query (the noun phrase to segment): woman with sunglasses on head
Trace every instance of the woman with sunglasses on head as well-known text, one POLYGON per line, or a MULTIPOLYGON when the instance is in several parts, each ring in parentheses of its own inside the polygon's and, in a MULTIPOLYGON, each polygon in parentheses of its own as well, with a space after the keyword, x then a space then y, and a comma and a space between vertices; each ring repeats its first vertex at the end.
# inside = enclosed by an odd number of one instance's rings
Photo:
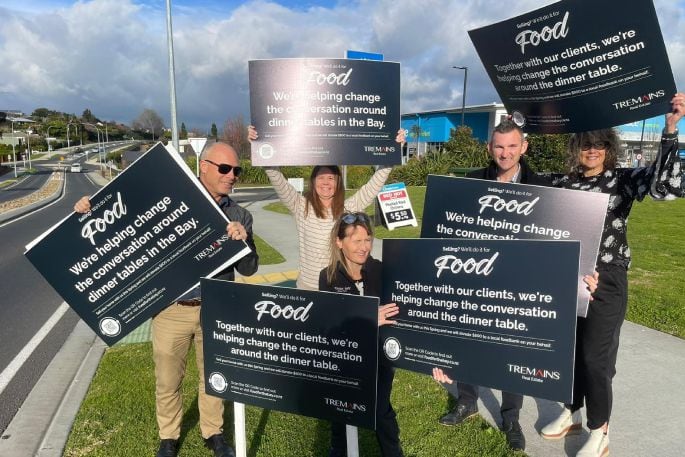
MULTIPOLYGON (((382 285, 382 263, 370 256, 373 240, 373 227, 368 215, 362 212, 343 213, 335 222, 329 237, 330 264, 319 272, 319 290, 323 291, 380 297, 382 285)), ((378 368, 376 435, 383 457, 402 457, 403 454, 399 439, 399 428, 394 411, 390 402, 390 396, 395 369, 384 364, 384 358, 380 358, 378 368)), ((331 423, 331 447, 329 457, 346 457, 346 434, 345 424, 331 423)), ((380 306, 378 310, 378 326, 395 323, 390 319, 400 312, 395 302, 380 306)))
POLYGON ((627 309, 627 272, 631 259, 630 250, 627 243, 627 219, 634 200, 640 201, 649 194, 655 199, 662 200, 682 196, 681 185, 682 172, 678 154, 678 136, 677 123, 685 113, 685 94, 677 93, 671 101, 672 112, 666 115, 666 123, 661 140, 661 149, 652 166, 632 169, 616 169, 619 143, 616 131, 608 129, 572 134, 569 143, 569 161, 571 172, 556 182, 557 186, 570 189, 609 193, 610 197, 596 267, 599 272, 599 282, 585 318, 578 317, 573 404, 565 406, 560 416, 541 430, 541 435, 547 439, 559 439, 570 433, 579 433, 582 428, 580 410, 585 401, 590 436, 577 455, 578 457, 605 456, 609 453, 608 425, 612 406, 612 381, 614 377, 620 330, 627 309))
MULTIPOLYGON (((301 196, 277 168, 266 167, 266 173, 283 204, 288 208, 295 218, 299 241, 299 261, 300 273, 297 280, 297 288, 317 290, 319 271, 329 263, 328 242, 331 229, 343 211, 362 211, 371 204, 389 176, 393 167, 385 167, 378 169, 368 182, 346 200, 340 167, 334 165, 314 166, 310 176, 308 190, 301 196)), ((248 126, 248 137, 251 142, 259 137, 253 126, 248 126)), ((400 128, 396 138, 397 143, 404 144, 405 132, 400 128)))

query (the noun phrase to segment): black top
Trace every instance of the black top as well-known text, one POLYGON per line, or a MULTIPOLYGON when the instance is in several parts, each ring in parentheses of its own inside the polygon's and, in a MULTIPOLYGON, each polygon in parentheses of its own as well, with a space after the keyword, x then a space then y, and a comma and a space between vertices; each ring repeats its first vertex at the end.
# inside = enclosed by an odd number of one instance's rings
MULTIPOLYGON (((343 265, 339 262, 337 266, 336 274, 332 284, 327 284, 327 269, 321 270, 319 277, 319 290, 323 291, 361 295, 355 280, 349 277, 343 265)), ((362 267, 361 273, 365 296, 381 297, 382 287, 382 262, 369 256, 369 257, 362 267)))
MULTIPOLYGON (((525 184, 544 186, 551 186, 552 184, 551 179, 541 175, 536 174, 528 165, 523 157, 520 157, 519 163, 521 168, 520 173, 520 183, 525 184)), ((478 169, 467 173, 466 177, 495 181, 497 180, 498 167, 495 161, 491 160, 490 164, 485 168, 478 169)))
POLYGON ((610 194, 609 202, 597 260, 597 264, 612 264, 628 268, 632 259, 627 239, 627 222, 634 200, 642 201, 647 194, 651 194, 654 199, 670 199, 682 195, 681 184, 682 172, 678 156, 678 142, 675 136, 663 136, 661 142, 661 149, 654 163, 649 167, 607 170, 597 176, 585 177, 579 173, 572 173, 561 178, 554 185, 563 188, 610 194))

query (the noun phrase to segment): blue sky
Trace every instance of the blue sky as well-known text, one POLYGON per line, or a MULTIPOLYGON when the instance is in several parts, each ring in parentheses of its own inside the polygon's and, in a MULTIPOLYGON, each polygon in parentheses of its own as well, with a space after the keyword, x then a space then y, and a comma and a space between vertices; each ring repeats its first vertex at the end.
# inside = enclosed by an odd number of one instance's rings
MULTIPOLYGON (((206 130, 214 121, 219 127, 236 114, 249 118, 247 63, 249 59, 299 57, 342 57, 346 48, 384 53, 386 60, 401 62, 401 96, 402 112, 461 106, 463 73, 451 67, 468 65, 467 105, 500 101, 468 37, 467 30, 496 22, 553 2, 534 0, 515 0, 503 8, 501 0, 363 0, 348 1, 296 0, 172 0, 179 123, 206 130)), ((146 108, 153 108, 169 123, 168 72, 166 53, 165 0, 0 0, 0 109, 18 109, 29 113, 38 106, 79 114, 88 107, 99 118, 129 123, 146 108)), ((685 1, 654 0, 678 87, 685 88, 685 1)))

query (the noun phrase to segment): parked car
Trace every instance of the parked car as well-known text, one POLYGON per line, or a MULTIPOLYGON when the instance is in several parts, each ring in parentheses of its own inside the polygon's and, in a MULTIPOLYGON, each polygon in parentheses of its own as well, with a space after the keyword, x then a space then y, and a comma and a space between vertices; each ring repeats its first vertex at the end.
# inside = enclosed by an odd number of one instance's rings
POLYGON ((79 163, 73 163, 70 168, 70 172, 81 172, 82 170, 81 164, 79 163))

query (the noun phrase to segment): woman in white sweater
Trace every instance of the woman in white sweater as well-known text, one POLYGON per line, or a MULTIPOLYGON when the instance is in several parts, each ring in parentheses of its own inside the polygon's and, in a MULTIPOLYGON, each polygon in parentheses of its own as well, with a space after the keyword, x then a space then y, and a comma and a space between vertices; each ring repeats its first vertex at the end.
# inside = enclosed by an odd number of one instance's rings
MULTIPOLYGON (((266 172, 280 199, 294 216, 298 232, 300 273, 297 280, 297 287, 303 289, 318 290, 319 272, 328 265, 330 260, 329 251, 330 233, 335 222, 344 211, 353 212, 361 212, 371 204, 389 176, 392 167, 384 167, 376 171, 369 181, 346 200, 340 168, 334 164, 325 166, 315 166, 309 179, 309 189, 301 196, 277 168, 266 167, 266 172)), ((248 129, 248 137, 251 141, 257 139, 257 132, 251 125, 248 129)), ((400 129, 395 140, 400 144, 404 143, 405 137, 404 129, 400 129)))

